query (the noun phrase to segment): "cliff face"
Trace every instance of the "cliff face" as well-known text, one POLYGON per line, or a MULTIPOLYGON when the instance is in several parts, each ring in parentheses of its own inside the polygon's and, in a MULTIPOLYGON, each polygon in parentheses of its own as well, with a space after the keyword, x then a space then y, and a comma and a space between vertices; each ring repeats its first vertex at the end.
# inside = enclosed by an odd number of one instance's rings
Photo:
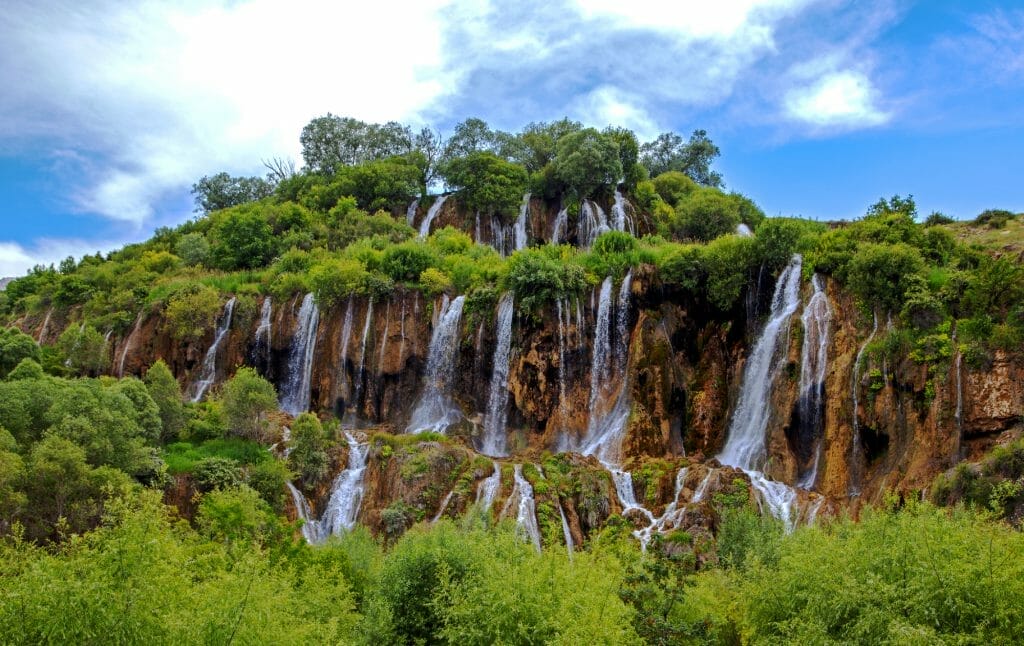
MULTIPOLYGON (((790 318, 781 368, 773 375, 764 472, 777 481, 793 484, 817 461, 817 478, 810 488, 828 498, 827 509, 877 500, 889 489, 905 492, 930 486, 936 474, 986 449, 1002 433, 1018 424, 1024 405, 1024 365, 1020 358, 998 353, 987 366, 970 366, 955 356, 930 363, 888 359, 878 352, 865 351, 855 371, 856 360, 872 332, 872 321, 836 283, 826 279, 824 286, 831 312, 821 425, 811 437, 799 429, 799 382, 803 328, 799 315, 812 290, 804 281, 800 309, 790 318)), ((683 525, 709 530, 716 521, 705 501, 749 478, 743 472, 720 468, 712 459, 723 447, 748 355, 762 327, 773 282, 767 275, 749 287, 745 305, 728 314, 714 313, 708 305, 663 289, 649 267, 634 270, 625 319, 626 367, 614 387, 625 390, 628 407, 620 464, 633 472, 637 498, 656 516, 676 497, 675 475, 683 465, 688 469, 678 492, 691 502, 683 525)), ((598 287, 592 293, 550 304, 542 312, 517 312, 513 322, 508 382, 507 444, 513 456, 501 462, 501 485, 490 513, 499 516, 513 489, 511 463, 540 464, 556 453, 558 472, 545 478, 527 468, 525 473, 534 488, 542 534, 562 533, 559 506, 574 540, 582 540, 623 508, 607 470, 595 458, 558 452, 587 435, 591 409, 598 287)), ((402 434, 419 395, 442 300, 401 288, 377 303, 358 297, 319 313, 311 373, 311 410, 332 412, 355 425, 402 434)), ((466 512, 476 499, 479 485, 493 470, 493 463, 471 449, 482 432, 496 345, 495 312, 465 310, 460 322, 451 395, 465 418, 446 432, 456 443, 411 442, 399 445, 372 439, 360 520, 383 535, 394 536, 414 521, 466 512)), ((217 354, 218 384, 244 365, 253 365, 280 388, 293 376, 289 361, 297 338, 301 294, 287 302, 273 303, 269 350, 256 345, 257 317, 236 318, 217 354)), ((131 332, 112 342, 112 374, 139 375, 157 359, 165 360, 184 386, 193 383, 215 332, 196 343, 180 344, 165 335, 160 311, 144 312, 131 332)), ((434 226, 456 225, 483 241, 501 245, 507 224, 480 222, 451 202, 439 211, 434 226)), ((548 241, 559 207, 535 199, 530 204, 529 237, 535 244, 548 241)), ((66 322, 54 320, 22 322, 24 327, 52 341, 66 322)), ((886 334, 887 322, 880 312, 875 341, 886 334)), ((327 492, 308 492, 319 502, 327 492)))

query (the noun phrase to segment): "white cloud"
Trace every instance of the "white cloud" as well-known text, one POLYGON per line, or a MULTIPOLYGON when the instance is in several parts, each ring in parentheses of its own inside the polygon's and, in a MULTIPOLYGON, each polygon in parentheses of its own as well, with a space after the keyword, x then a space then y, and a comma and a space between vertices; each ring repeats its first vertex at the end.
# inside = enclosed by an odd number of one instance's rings
POLYGON ((83 255, 109 251, 122 246, 126 241, 105 241, 101 242, 76 239, 58 239, 45 238, 36 241, 27 247, 13 241, 0 241, 0 278, 22 276, 35 265, 56 265, 69 256, 80 259, 83 255))
POLYGON ((629 128, 635 132, 641 141, 654 139, 659 132, 657 123, 635 98, 612 86, 601 86, 576 100, 570 107, 570 112, 585 123, 600 127, 607 125, 612 125, 629 128))
POLYGON ((785 108, 790 118, 805 122, 819 128, 854 128, 875 126, 887 122, 891 116, 876 106, 876 92, 866 74, 850 71, 828 73, 818 79, 813 85, 793 90, 785 98, 785 108))
POLYGON ((417 121, 419 112, 447 91, 441 71, 441 28, 436 16, 439 1, 410 3, 399 9, 388 3, 339 3, 296 0, 287 4, 268 0, 210 5, 206 3, 107 3, 53 2, 8 8, 0 19, 0 78, 5 89, 0 98, 0 141, 34 142, 45 136, 57 147, 71 149, 105 162, 82 169, 85 182, 77 196, 81 209, 140 226, 152 215, 153 204, 171 193, 180 194, 199 176, 223 170, 242 173, 260 172, 259 159, 279 155, 297 157, 299 130, 312 118, 328 111, 375 121, 393 119, 417 121))
POLYGON ((577 4, 587 18, 613 18, 625 26, 671 32, 685 38, 708 38, 731 39, 742 34, 748 37, 759 31, 762 37, 770 34, 770 23, 778 16, 793 12, 813 3, 816 0, 719 0, 710 3, 703 0, 678 0, 672 3, 661 0, 635 0, 625 3, 620 0, 576 0, 577 4))

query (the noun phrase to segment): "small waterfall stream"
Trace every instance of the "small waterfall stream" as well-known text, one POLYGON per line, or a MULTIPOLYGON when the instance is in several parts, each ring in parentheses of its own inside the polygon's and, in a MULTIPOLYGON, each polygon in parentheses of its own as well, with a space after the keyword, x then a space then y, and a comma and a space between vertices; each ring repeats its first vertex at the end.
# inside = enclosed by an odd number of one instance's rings
POLYGON ((851 383, 852 409, 852 432, 849 471, 850 477, 849 496, 859 496, 862 475, 863 455, 860 434, 858 414, 859 402, 859 390, 860 368, 864 352, 875 336, 878 330, 878 320, 877 311, 873 315, 873 326, 871 332, 858 351, 854 362, 851 383))
POLYGON ((384 362, 389 333, 390 333, 390 316, 391 302, 389 298, 387 304, 385 314, 385 324, 380 347, 376 372, 377 375, 382 375, 384 370, 384 362))
POLYGON ((291 344, 286 378, 281 388, 280 406, 283 411, 291 415, 296 416, 308 410, 310 405, 313 358, 315 353, 316 337, 319 321, 319 310, 311 293, 304 297, 298 314, 296 332, 291 344))
POLYGON ((313 517, 308 501, 304 495, 291 482, 287 482, 286 485, 290 493, 298 518, 303 521, 303 525, 301 529, 302 534, 308 543, 312 544, 316 544, 320 543, 322 539, 319 534, 319 525, 313 517))
POLYGON ((672 500, 665 508, 661 516, 655 518, 647 511, 651 523, 645 528, 634 530, 633 534, 640 541, 642 550, 645 551, 654 533, 662 533, 666 531, 679 528, 685 518, 686 512, 685 504, 681 508, 679 499, 683 489, 688 471, 688 467, 681 467, 677 473, 674 485, 674 492, 672 500))
POLYGON ((482 480, 478 486, 477 493, 477 503, 484 512, 489 512, 498 493, 501 485, 501 476, 500 465, 495 461, 493 474, 482 480))
POLYGON ((414 199, 407 209, 406 214, 406 218, 408 226, 412 227, 414 226, 415 218, 419 204, 419 198, 414 199))
POLYGON ((348 351, 353 325, 353 305, 354 297, 350 295, 347 305, 342 327, 340 339, 340 347, 341 351, 339 373, 339 394, 344 399, 346 411, 351 404, 351 382, 350 382, 347 362, 348 358, 348 351))
POLYGON ((496 332, 497 341, 493 357, 493 369, 489 390, 487 411, 484 420, 483 434, 479 449, 481 453, 491 456, 507 456, 506 426, 507 416, 509 363, 511 351, 512 326, 514 315, 514 300, 511 292, 507 292, 500 300, 497 309, 496 332))
POLYGON ((438 522, 447 508, 451 500, 455 493, 452 489, 442 500, 436 513, 431 520, 431 524, 434 524, 438 522))
POLYGON ((795 523, 794 512, 796 492, 787 485, 769 480, 760 472, 766 456, 766 433, 771 411, 770 401, 773 385, 784 358, 784 341, 788 334, 790 318, 799 306, 799 293, 802 258, 796 254, 780 275, 775 288, 769 319, 754 346, 744 367, 738 403, 728 430, 726 444, 718 459, 722 464, 739 468, 747 473, 755 489, 772 514, 782 520, 790 530, 795 523))
POLYGON ((537 551, 541 551, 541 538, 536 516, 533 488, 523 475, 521 464, 514 464, 514 484, 513 489, 502 513, 503 517, 509 514, 511 507, 515 504, 517 530, 521 532, 527 540, 532 543, 537 551))
POLYGON ((210 386, 214 383, 216 376, 216 362, 218 350, 223 339, 230 329, 236 298, 232 297, 225 305, 220 324, 217 327, 213 341, 204 358, 197 381, 194 385, 191 399, 193 403, 200 401, 210 386))
POLYGON ((612 216, 610 224, 613 230, 635 234, 634 224, 627 212, 625 207, 626 203, 626 199, 620 190, 616 188, 614 196, 614 202, 612 208, 612 216))
POLYGON ((590 248, 598 237, 606 231, 610 230, 608 223, 607 216, 598 204, 589 200, 583 200, 580 206, 579 231, 579 246, 583 248, 590 248))
POLYGON ((451 398, 450 393, 458 357, 461 325, 461 317, 465 296, 460 296, 451 301, 445 295, 437 322, 433 331, 429 349, 423 390, 411 416, 406 432, 417 433, 426 431, 443 432, 446 428, 462 419, 462 413, 451 398))
POLYGON ((551 245, 559 245, 565 238, 568 225, 568 209, 564 207, 559 210, 553 223, 552 232, 550 242, 551 245))
POLYGON ((125 340, 125 344, 121 354, 119 362, 118 377, 123 378, 126 359, 134 341, 134 339, 144 319, 144 311, 140 311, 138 315, 131 331, 125 340))
POLYGON ((436 199, 429 209, 421 224, 419 231, 419 236, 423 238, 429 236, 432 223, 435 218, 441 209, 448 196, 449 195, 440 195, 436 199))
POLYGON ((270 296, 266 296, 261 304, 260 317, 255 334, 251 353, 253 364, 265 376, 269 371, 271 361, 272 339, 272 300, 270 296))
MULTIPOLYGON (((332 484, 330 496, 321 520, 308 520, 309 533, 303 531, 304 535, 310 543, 321 543, 333 534, 338 534, 351 529, 355 526, 364 491, 364 479, 369 451, 369 442, 360 442, 351 432, 346 432, 345 436, 349 447, 349 454, 346 468, 337 476, 332 484)), ((305 511, 308 515, 308 504, 305 511)))
POLYGON ((527 226, 530 213, 530 199, 531 195, 528 191, 524 196, 519 215, 514 226, 514 249, 518 251, 527 247, 528 243, 528 230, 527 226))
POLYGON ((825 402, 824 397, 825 379, 832 312, 820 275, 815 274, 812 280, 813 294, 805 307, 801 318, 804 331, 801 353, 801 370, 799 390, 800 441, 813 446, 813 461, 810 469, 799 477, 797 486, 804 489, 812 489, 816 481, 821 452, 825 402))
POLYGON ((363 404, 363 393, 365 389, 365 383, 367 379, 366 372, 366 365, 367 343, 370 328, 373 317, 373 311, 374 305, 372 300, 369 300, 362 333, 360 349, 360 362, 356 374, 356 388, 351 407, 353 420, 358 417, 363 404))

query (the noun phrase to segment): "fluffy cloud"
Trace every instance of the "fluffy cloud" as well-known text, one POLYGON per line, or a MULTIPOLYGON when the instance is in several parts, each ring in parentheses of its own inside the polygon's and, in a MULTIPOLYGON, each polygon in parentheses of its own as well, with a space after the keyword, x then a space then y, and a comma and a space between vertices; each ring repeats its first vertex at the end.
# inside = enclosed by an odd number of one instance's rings
POLYGON ((75 150, 94 160, 79 169, 83 181, 77 194, 80 209, 139 226, 153 216, 153 205, 170 192, 180 192, 199 176, 225 169, 235 172, 259 172, 259 159, 279 155, 297 157, 299 130, 313 117, 328 111, 374 120, 398 119, 417 120, 418 111, 444 94, 446 86, 440 64, 440 28, 436 18, 437 3, 415 2, 398 11, 386 3, 323 3, 301 0, 285 4, 268 0, 212 4, 202 2, 170 3, 72 2, 24 3, 5 9, 0 24, 0 78, 5 91, 0 97, 0 136, 8 143, 38 146, 41 138, 51 146, 75 150))
POLYGON ((27 247, 11 242, 0 242, 0 278, 22 276, 35 265, 56 265, 69 256, 79 258, 86 254, 115 249, 123 245, 125 241, 113 241, 99 242, 74 239, 42 239, 27 247))
POLYGON ((890 116, 876 106, 876 93, 866 75, 850 71, 842 71, 825 75, 809 87, 797 89, 789 93, 786 99, 786 109, 789 117, 823 128, 847 128, 876 126, 885 123, 890 116))

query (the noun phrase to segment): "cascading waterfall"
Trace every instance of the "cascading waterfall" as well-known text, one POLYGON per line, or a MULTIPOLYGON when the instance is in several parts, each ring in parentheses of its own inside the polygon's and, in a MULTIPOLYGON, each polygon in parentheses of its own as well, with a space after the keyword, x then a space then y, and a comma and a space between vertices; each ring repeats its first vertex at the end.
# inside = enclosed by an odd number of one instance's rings
POLYGON ((561 243, 565 236, 568 225, 568 209, 563 206, 558 212, 554 221, 552 231, 550 242, 551 245, 557 245, 561 243))
POLYGON ((414 199, 407 209, 406 218, 408 226, 413 227, 414 225, 415 218, 419 204, 419 198, 414 199))
POLYGON ((640 541, 642 550, 645 551, 654 533, 662 533, 668 530, 679 528, 685 517, 686 512, 685 505, 680 509, 679 498, 685 483, 689 467, 682 467, 677 473, 672 501, 666 506, 661 516, 655 518, 648 512, 650 519, 650 524, 645 528, 634 530, 633 534, 640 541))
POLYGON ((582 200, 580 207, 579 230, 579 243, 581 247, 587 248, 591 247, 596 238, 606 231, 610 230, 606 215, 599 205, 589 200, 582 200))
POLYGON ((441 502, 439 506, 438 510, 435 515, 431 520, 431 524, 437 523, 440 519, 447 508, 451 500, 455 493, 452 489, 444 498, 441 502))
POLYGON ((118 377, 123 379, 124 373, 124 367, 126 359, 135 337, 144 319, 144 311, 140 311, 136 319, 134 326, 128 336, 125 340, 125 344, 121 354, 119 362, 118 377))
POLYGON ((432 336, 429 349, 423 390, 411 416, 406 432, 417 433, 426 431, 443 432, 449 426, 459 421, 463 414, 451 399, 450 392, 458 356, 462 310, 465 298, 460 296, 451 301, 445 296, 432 336))
POLYGON ((353 325, 353 305, 354 297, 350 295, 347 305, 342 327, 340 342, 341 351, 339 373, 339 390, 340 396, 344 398, 346 410, 350 404, 351 386, 348 376, 348 369, 347 365, 348 351, 353 325))
POLYGON ((419 229, 419 236, 423 238, 429 236, 432 223, 435 218, 441 209, 448 196, 446 195, 440 195, 434 202, 429 209, 419 229))
POLYGON ((634 233, 634 226, 625 209, 626 199, 619 189, 616 189, 612 209, 611 227, 617 231, 634 233))
POLYGON ((791 317, 799 305, 799 293, 802 258, 797 253, 779 276, 772 301, 770 316, 744 367, 738 404, 730 425, 725 446, 718 458, 721 463, 744 470, 771 513, 791 528, 795 521, 793 515, 796 492, 786 485, 769 480, 759 470, 763 465, 766 453, 765 441, 771 408, 770 399, 774 380, 784 358, 780 341, 787 336, 791 317))
POLYGON ((511 505, 516 502, 516 526, 534 546, 539 553, 541 549, 541 540, 539 528, 536 517, 534 495, 532 485, 523 477, 521 464, 514 464, 514 487, 502 513, 503 517, 509 513, 511 505))
POLYGON ((296 332, 291 344, 286 379, 281 389, 280 405, 282 410, 291 415, 296 416, 308 410, 310 404, 313 360, 315 351, 316 337, 319 321, 319 310, 311 293, 304 297, 298 314, 296 332))
POLYGON ((42 324, 39 331, 38 337, 36 340, 37 345, 42 345, 46 333, 50 323, 53 308, 52 307, 47 310, 46 315, 42 324))
POLYGON ((391 303, 389 299, 387 305, 385 315, 385 325, 380 349, 379 353, 377 370, 376 371, 378 375, 383 374, 385 353, 390 329, 390 311, 391 303))
POLYGON ((812 489, 816 480, 822 447, 821 436, 823 427, 825 378, 832 312, 820 275, 815 274, 812 280, 813 293, 802 314, 804 332, 801 354, 801 372, 799 388, 799 398, 800 440, 806 446, 813 444, 814 457, 811 468, 798 479, 798 488, 812 489))
POLYGON ((501 482, 501 473, 499 463, 493 462, 494 470, 492 474, 480 482, 477 491, 477 503, 484 512, 488 512, 491 508, 500 488, 501 482))
POLYGON ((519 215, 515 223, 514 232, 514 245, 515 250, 525 249, 528 243, 528 239, 527 226, 530 213, 530 199, 531 195, 528 191, 524 196, 519 215))
POLYGON ((362 396, 365 388, 366 376, 366 365, 367 343, 370 327, 373 316, 373 301, 371 300, 368 305, 362 333, 360 351, 360 361, 356 375, 356 388, 352 403, 354 408, 353 415, 357 417, 362 403, 362 396))
POLYGON ((191 399, 193 403, 200 401, 207 390, 214 383, 216 376, 216 360, 218 350, 223 339, 230 329, 236 298, 232 297, 225 306, 220 325, 217 327, 213 341, 206 354, 202 363, 198 379, 194 385, 191 399))
POLYGON ((291 482, 287 482, 286 485, 291 495, 292 499, 298 518, 303 521, 302 534, 308 543, 313 544, 319 544, 325 537, 319 536, 319 525, 313 517, 308 501, 302 493, 291 482))
POLYGON ((877 311, 873 315, 873 327, 871 332, 859 349, 854 362, 851 385, 852 397, 852 433, 849 471, 850 477, 849 496, 860 496, 860 482, 863 460, 858 416, 859 400, 859 390, 860 368, 863 355, 867 347, 872 341, 878 330, 878 320, 877 311))
POLYGON ((270 296, 266 296, 263 301, 261 307, 259 323, 255 333, 253 347, 253 355, 254 363, 260 368, 263 373, 266 373, 270 363, 270 359, 272 344, 272 301, 270 296))
POLYGON ((736 234, 742 237, 752 237, 753 233, 749 226, 744 223, 740 223, 736 228, 736 234))
POLYGON ((691 499, 691 503, 697 503, 701 502, 706 494, 715 471, 711 469, 709 469, 695 491, 691 499))
POLYGON ((475 218, 474 241, 477 245, 482 244, 480 213, 478 209, 475 213, 475 218))
POLYGON ((574 543, 569 524, 565 515, 564 510, 559 499, 556 498, 558 508, 566 547, 570 560, 574 552, 574 543))
POLYGON ((567 371, 565 346, 566 342, 566 330, 569 320, 568 301, 563 309, 562 299, 556 300, 558 323, 558 355, 559 359, 558 366, 559 394, 559 410, 564 418, 567 411, 566 390, 566 375, 567 371))
POLYGON ((508 382, 513 318, 514 314, 514 299, 511 292, 507 292, 500 300, 497 309, 496 332, 497 340, 493 357, 493 370, 489 389, 487 413, 484 419, 484 426, 480 452, 490 456, 507 456, 506 428, 508 395, 508 382))
POLYGON ((503 224, 498 216, 492 215, 490 222, 492 241, 492 246, 503 256, 508 256, 516 247, 515 231, 511 228, 503 224))
POLYGON ((346 432, 345 436, 349 447, 349 454, 346 469, 335 478, 324 514, 319 521, 315 521, 315 535, 319 541, 325 540, 328 536, 352 529, 356 523, 364 491, 364 479, 369 451, 369 442, 361 442, 350 432, 346 432))

